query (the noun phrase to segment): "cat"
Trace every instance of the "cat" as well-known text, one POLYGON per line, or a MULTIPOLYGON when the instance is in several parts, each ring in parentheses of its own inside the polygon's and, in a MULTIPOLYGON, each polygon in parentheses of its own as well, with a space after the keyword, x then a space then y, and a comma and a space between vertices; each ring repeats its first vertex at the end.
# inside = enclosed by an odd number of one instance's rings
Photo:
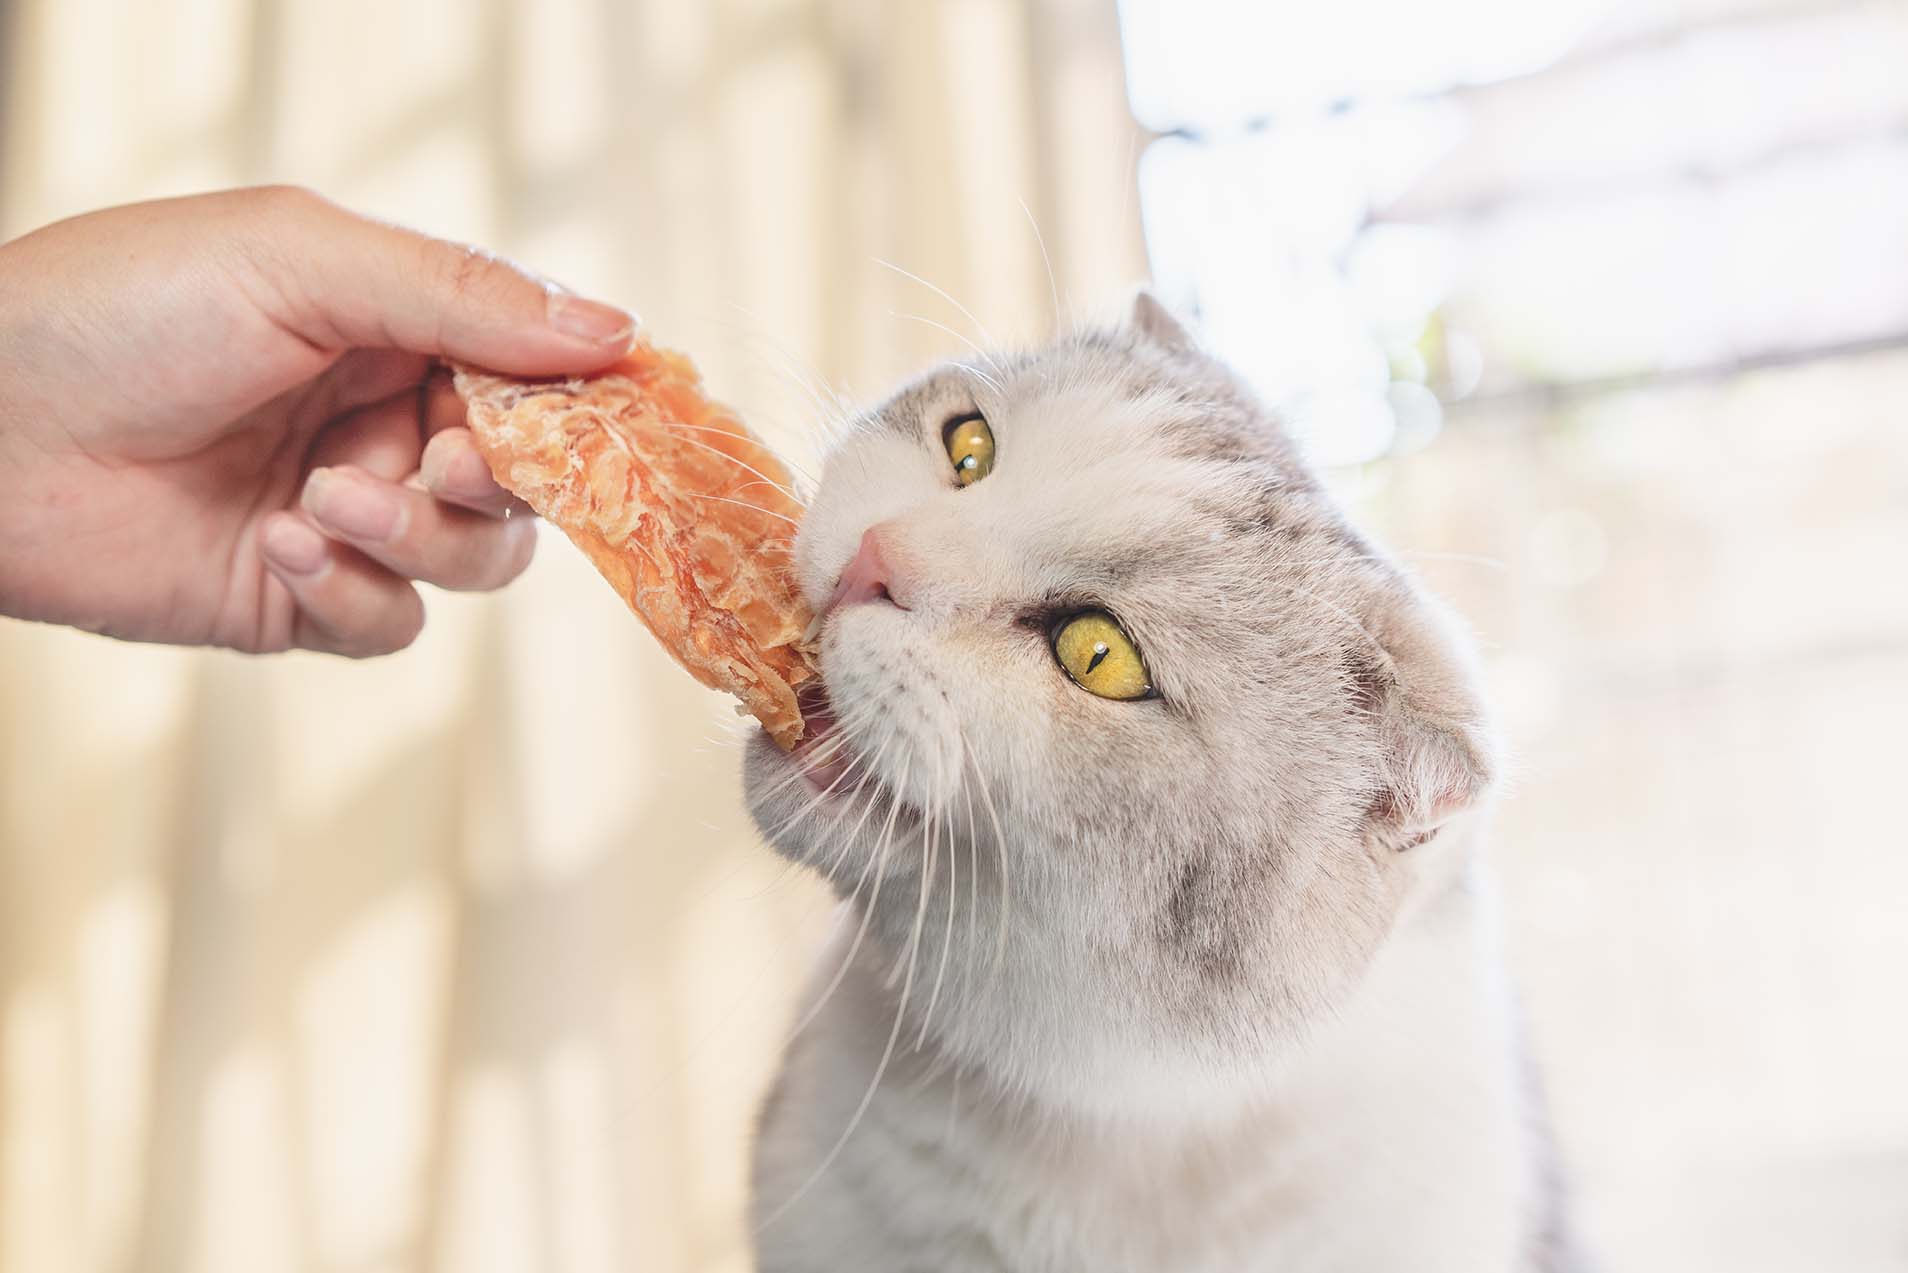
POLYGON ((931 371, 858 419, 827 458, 791 564, 817 613, 824 700, 810 700, 810 736, 790 755, 758 735, 745 753, 750 814, 776 852, 819 871, 845 903, 758 1124, 751 1210, 761 1273, 948 1271, 1552 1273, 1574 1267, 1540 1108, 1496 945, 1493 893, 1478 857, 1501 763, 1469 646, 1442 608, 1350 526, 1268 410, 1146 291, 1121 323, 931 371))

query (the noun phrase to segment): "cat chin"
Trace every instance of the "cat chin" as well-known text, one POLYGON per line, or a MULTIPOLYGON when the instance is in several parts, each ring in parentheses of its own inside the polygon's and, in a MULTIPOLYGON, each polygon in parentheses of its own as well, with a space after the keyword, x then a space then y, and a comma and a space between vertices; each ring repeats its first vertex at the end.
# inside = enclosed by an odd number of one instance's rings
POLYGON ((896 794, 872 770, 854 764, 852 756, 838 773, 831 764, 833 726, 788 752, 782 751, 763 729, 755 729, 748 738, 743 761, 744 804, 764 840, 779 856, 824 870, 847 872, 850 882, 861 873, 865 860, 843 837, 864 841, 873 833, 912 834, 920 819, 912 806, 896 794), (814 754, 803 754, 812 745, 814 754))
POLYGON ((798 697, 805 728, 803 736, 788 755, 801 771, 809 789, 821 797, 847 791, 855 764, 846 737, 839 729, 834 710, 825 685, 818 678, 804 686, 798 697))

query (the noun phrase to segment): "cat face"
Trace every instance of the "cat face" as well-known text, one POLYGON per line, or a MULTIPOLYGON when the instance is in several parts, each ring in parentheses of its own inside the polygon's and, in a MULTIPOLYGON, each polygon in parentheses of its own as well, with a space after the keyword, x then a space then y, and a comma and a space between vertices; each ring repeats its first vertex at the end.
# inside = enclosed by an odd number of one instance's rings
POLYGON ((1199 352, 1149 296, 1123 329, 1079 333, 1035 352, 932 371, 865 416, 830 456, 796 544, 798 579, 822 617, 819 658, 834 719, 789 757, 758 736, 746 764, 750 810, 778 852, 820 869, 866 923, 868 948, 893 961, 908 1020, 956 1060, 984 1065, 1011 1088, 1067 1107, 1126 1113, 1225 1099, 1266 1080, 1306 1026, 1342 998, 1441 858, 1441 843, 1487 790, 1487 734, 1461 651, 1426 600, 1352 532, 1264 410, 1225 369, 1199 352))

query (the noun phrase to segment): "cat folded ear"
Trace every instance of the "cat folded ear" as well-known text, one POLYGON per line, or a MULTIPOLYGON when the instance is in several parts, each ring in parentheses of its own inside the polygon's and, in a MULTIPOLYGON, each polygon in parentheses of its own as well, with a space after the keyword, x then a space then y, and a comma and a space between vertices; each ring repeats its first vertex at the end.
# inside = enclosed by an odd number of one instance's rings
POLYGON ((1135 330, 1161 348, 1175 352, 1194 349, 1195 341, 1189 332, 1172 313, 1150 290, 1143 288, 1137 292, 1131 308, 1130 323, 1135 330))
POLYGON ((1478 805, 1489 792, 1496 770, 1494 738, 1470 669, 1464 662, 1455 643, 1444 639, 1435 622, 1415 613, 1405 622, 1380 625, 1387 658, 1361 653, 1351 673, 1357 706, 1377 718, 1379 744, 1377 790, 1368 807, 1368 825, 1375 839, 1399 851, 1421 845, 1447 823, 1478 805))

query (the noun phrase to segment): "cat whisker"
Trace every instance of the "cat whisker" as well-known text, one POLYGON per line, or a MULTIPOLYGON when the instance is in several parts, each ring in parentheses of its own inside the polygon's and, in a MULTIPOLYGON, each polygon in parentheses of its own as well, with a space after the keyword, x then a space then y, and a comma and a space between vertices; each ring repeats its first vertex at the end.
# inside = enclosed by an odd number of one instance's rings
MULTIPOLYGON (((838 842, 834 853, 822 869, 825 876, 831 879, 846 860, 854 842, 854 834, 838 842)), ((867 766, 864 782, 872 781, 879 785, 878 773, 880 762, 885 756, 894 739, 891 734, 876 751, 874 756, 867 766)), ((898 807, 898 802, 890 795, 891 803, 898 807)), ((874 802, 871 800, 867 802, 871 809, 874 802)), ((906 781, 905 769, 902 781, 906 781)), ((861 789, 858 783, 857 796, 861 789)), ((855 834, 859 832, 858 823, 855 834)))
POLYGON ((733 505, 753 511, 786 523, 791 526, 800 526, 798 520, 749 502, 726 497, 690 492, 691 496, 696 499, 733 505))
POLYGON ((884 982, 885 988, 892 989, 901 982, 904 965, 910 978, 922 936, 927 906, 932 884, 932 867, 938 857, 939 821, 930 813, 923 816, 921 824, 921 840, 922 862, 915 921, 911 929, 909 938, 884 982))
POLYGON ((898 802, 891 802, 888 817, 875 851, 871 853, 847 902, 849 909, 855 909, 862 890, 872 874, 874 885, 867 908, 860 908, 861 916, 848 950, 830 981, 786 1037, 792 1041, 817 1018, 845 979, 864 940, 875 908, 878 904, 882 881, 886 873, 875 869, 886 857, 900 807, 898 802))
POLYGON ((972 996, 975 964, 973 950, 979 922, 979 829, 974 814, 971 782, 963 781, 961 786, 967 831, 967 840, 970 858, 969 889, 969 931, 964 947, 961 989, 962 996, 972 996))
MULTIPOLYGON (((766 486, 776 490, 772 483, 759 480, 744 483, 732 489, 731 494, 734 495, 757 487, 766 486)), ((779 543, 773 546, 786 550, 786 545, 779 543)))
MULTIPOLYGON (((869 930, 886 872, 875 870, 886 856, 894 827, 897 808, 891 807, 890 814, 877 845, 877 852, 871 855, 845 904, 850 911, 859 910, 860 915, 854 936, 829 982, 785 1035, 782 1046, 785 1051, 816 1021, 840 988, 852 967, 869 930), (871 875, 875 883, 867 907, 857 907, 858 900, 871 875)), ((821 1173, 819 1168, 814 1176, 776 1211, 777 1216, 818 1179, 821 1173)), ((765 1227, 776 1217, 772 1215, 761 1226, 765 1227)))
MULTIPOLYGON (((896 1009, 894 1021, 873 1076, 843 1132, 806 1181, 759 1223, 756 1229, 758 1233, 772 1224, 800 1200, 825 1174, 839 1156, 870 1106, 892 1059, 904 1020, 906 1008, 913 981, 914 958, 910 955, 907 974, 896 1009)), ((916 933, 917 941, 921 919, 924 915, 926 898, 924 876, 924 890, 917 910, 916 933)), ((850 957, 843 962, 844 973, 852 960, 853 950, 851 946, 850 957)), ((858 932, 855 946, 859 944, 862 933, 858 932)), ((880 885, 880 875, 876 876, 876 890, 880 885)), ((871 900, 870 914, 874 904, 871 900)))
POLYGON ((1265 581, 1266 585, 1298 595, 1330 610, 1363 636, 1381 654, 1385 653, 1385 646, 1350 611, 1301 586, 1274 579, 1265 581))
POLYGON ((851 398, 826 377, 814 363, 771 336, 760 336, 783 361, 780 369, 806 391, 817 411, 816 423, 838 422, 854 415, 857 409, 851 398))
POLYGON ((1034 233, 1046 271, 1052 304, 1054 330, 1058 331, 1062 326, 1062 312, 1053 265, 1043 235, 1031 209, 1023 198, 1019 204, 1034 233))
POLYGON ((791 490, 770 478, 760 470, 731 454, 718 448, 691 438, 681 438, 687 444, 728 460, 752 475, 767 483, 797 503, 801 502, 791 490))
MULTIPOLYGON (((757 438, 743 439, 768 457, 783 465, 813 483, 815 479, 783 453, 757 438)), ((712 433, 733 439, 737 436, 731 431, 714 426, 689 424, 681 421, 668 421, 661 426, 672 432, 681 431, 712 433)), ((792 498, 796 498, 792 492, 774 483, 768 483, 792 498)))
MULTIPOLYGON (((850 842, 860 831, 874 807, 875 801, 859 799, 874 777, 872 770, 865 768, 856 778, 854 785, 846 794, 847 799, 860 804, 861 813, 845 842, 850 842)), ((819 866, 808 852, 804 851, 797 857, 790 857, 785 860, 778 883, 799 865, 810 867, 824 874, 825 878, 832 878, 832 869, 819 866)), ((812 808, 819 805, 828 792, 823 792, 810 806, 784 822, 781 826, 764 835, 764 839, 773 842, 793 829, 812 808)), ((854 772, 858 765, 852 763, 841 777, 845 778, 854 772)))
MULTIPOLYGON (((805 780, 803 769, 797 768, 778 779, 761 793, 761 798, 771 797, 805 780)), ((824 759, 831 758, 850 743, 846 732, 838 721, 838 733, 821 746, 827 747, 824 752, 819 746, 816 751, 824 759)), ((876 715, 874 707, 868 707, 845 719, 854 723, 849 728, 858 728, 876 715)), ((771 834, 764 838, 773 839, 775 835, 771 834)))
POLYGON ((873 258, 874 262, 922 286, 949 303, 970 322, 990 347, 999 344, 989 331, 969 310, 946 291, 918 275, 882 258, 873 258))
POLYGON ((970 364, 958 362, 948 364, 954 369, 986 386, 995 394, 1004 396, 1005 392, 1000 382, 970 364))
MULTIPOLYGON (((761 326, 759 317, 745 307, 732 303, 731 308, 751 320, 751 325, 723 322, 724 326, 763 346, 778 359, 773 369, 801 389, 816 409, 818 420, 803 422, 808 428, 811 442, 827 442, 827 435, 814 436, 816 423, 822 426, 854 414, 853 404, 807 359, 796 353, 761 326)), ((816 481, 812 475, 804 474, 812 484, 816 481)))
MULTIPOLYGON (((837 785, 856 773, 862 763, 858 756, 824 789, 814 793, 797 812, 763 834, 764 839, 773 842, 794 829, 805 818, 824 805, 828 798, 835 793, 837 785)), ((783 779, 763 793, 763 798, 769 798, 806 779, 806 774, 798 772, 783 779)), ((831 759, 840 751, 838 746, 823 754, 823 759, 831 759)))
MULTIPOLYGON (((941 322, 921 315, 889 310, 892 317, 918 322, 941 331, 965 343, 974 354, 996 370, 1000 370, 983 348, 977 345, 963 334, 941 322)), ((971 375, 985 384, 997 394, 1005 393, 999 381, 979 369, 968 364, 955 362, 951 364, 954 368, 971 375)))
MULTIPOLYGON (((823 805, 839 784, 852 776, 857 780, 847 795, 848 799, 862 804, 861 816, 848 836, 839 841, 835 857, 826 868, 817 868, 830 876, 873 808, 873 801, 860 801, 862 793, 875 776, 876 766, 886 749, 885 743, 871 761, 865 754, 856 754, 845 769, 825 789, 814 796, 799 810, 776 827, 763 831, 763 839, 773 844, 823 805)), ((817 749, 821 760, 831 759, 848 745, 847 728, 857 728, 862 721, 876 714, 871 707, 858 715, 849 717, 838 734, 825 745, 827 750, 817 749)), ((798 768, 765 789, 759 798, 770 799, 792 786, 806 780, 806 773, 798 768)), ((785 861, 781 872, 770 887, 777 887, 797 865, 797 859, 785 861)), ((800 860, 803 865, 815 865, 804 852, 800 860)))
POLYGON ((1000 871, 1000 891, 994 976, 998 976, 1004 964, 1008 933, 1008 918, 1010 911, 1011 888, 1006 853, 1006 844, 996 808, 984 775, 964 731, 957 726, 957 733, 980 791, 993 829, 1000 871))
MULTIPOLYGON (((855 776, 855 785, 846 794, 847 799, 856 800, 871 779, 872 773, 864 770, 857 775, 857 770, 863 768, 858 758, 849 764, 828 788, 815 794, 796 812, 777 826, 762 833, 762 838, 772 844, 789 833, 805 819, 825 806, 837 783, 855 776)), ((800 856, 786 856, 776 876, 761 892, 765 894, 779 888, 800 865, 811 866, 815 865, 805 850, 800 856)), ((765 800, 790 785, 790 779, 785 778, 763 793, 765 800)), ((863 802, 863 820, 872 806, 872 802, 863 802)), ((802 781, 806 777, 799 773, 791 776, 796 781, 802 781)))
POLYGON ((949 880, 947 914, 942 947, 934 984, 924 1011, 920 1031, 915 1043, 917 1053, 925 1044, 933 1012, 941 992, 951 950, 958 885, 955 827, 951 806, 946 811, 948 829, 947 854, 949 880))

